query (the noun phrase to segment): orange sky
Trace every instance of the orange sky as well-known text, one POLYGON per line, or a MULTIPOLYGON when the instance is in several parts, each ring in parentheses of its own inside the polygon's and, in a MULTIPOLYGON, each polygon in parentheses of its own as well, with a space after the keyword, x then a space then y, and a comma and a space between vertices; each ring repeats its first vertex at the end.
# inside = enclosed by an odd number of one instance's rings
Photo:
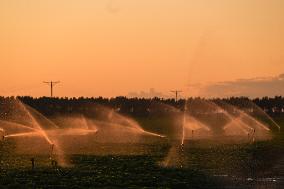
MULTIPOLYGON (((41 82, 45 80, 60 80, 61 84, 56 87, 55 92, 57 96, 109 96, 126 95, 132 91, 146 90, 153 88, 164 93, 176 88, 188 91, 188 85, 192 84, 235 80, 241 78, 267 77, 274 76, 284 73, 284 0, 278 0, 110 0, 0 0, 0 63, 2 71, 0 77, 0 95, 24 95, 41 96, 49 94, 48 87, 41 82)), ((196 94, 195 90, 184 95, 196 94)))

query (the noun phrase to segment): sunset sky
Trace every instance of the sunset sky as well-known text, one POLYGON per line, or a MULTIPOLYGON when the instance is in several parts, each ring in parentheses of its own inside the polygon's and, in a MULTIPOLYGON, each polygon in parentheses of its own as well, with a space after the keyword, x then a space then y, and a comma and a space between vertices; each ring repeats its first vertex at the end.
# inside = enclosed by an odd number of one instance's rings
POLYGON ((45 96, 49 95, 49 88, 42 81, 58 80, 62 82, 55 89, 55 96, 103 96, 108 97, 122 95, 127 95, 132 92, 148 91, 151 87, 164 94, 170 95, 169 90, 178 89, 185 91, 182 95, 189 96, 194 95, 213 96, 212 91, 222 96, 220 84, 226 84, 227 95, 238 95, 259 96, 266 95, 266 91, 270 91, 267 95, 284 95, 284 90, 277 90, 282 84, 284 89, 284 54, 284 0, 279 0, 0 0, 0 7, 0 95, 20 95, 45 96), (251 90, 241 93, 245 86, 251 90))

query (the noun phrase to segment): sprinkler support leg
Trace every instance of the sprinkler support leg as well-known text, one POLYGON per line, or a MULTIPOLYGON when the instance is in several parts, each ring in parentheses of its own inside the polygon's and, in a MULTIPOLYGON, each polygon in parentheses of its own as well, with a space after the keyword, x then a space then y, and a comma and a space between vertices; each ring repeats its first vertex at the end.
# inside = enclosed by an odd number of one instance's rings
POLYGON ((33 158, 31 158, 32 170, 34 170, 35 166, 35 159, 33 158))
POLYGON ((50 158, 52 159, 53 155, 54 148, 54 144, 51 144, 50 158))

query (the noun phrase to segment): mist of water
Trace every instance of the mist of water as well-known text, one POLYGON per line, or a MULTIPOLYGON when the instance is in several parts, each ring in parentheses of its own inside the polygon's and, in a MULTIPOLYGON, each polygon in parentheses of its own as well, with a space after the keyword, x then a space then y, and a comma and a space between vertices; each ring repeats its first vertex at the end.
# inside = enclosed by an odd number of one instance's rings
POLYGON ((168 166, 185 167, 184 162, 180 162, 184 159, 184 147, 190 148, 192 141, 196 141, 202 143, 202 140, 210 140, 213 145, 216 141, 216 144, 225 143, 243 142, 244 143, 253 142, 257 140, 269 140, 272 136, 268 125, 262 122, 256 118, 235 106, 221 101, 217 103, 215 102, 203 99, 194 99, 196 100, 187 101, 183 112, 180 112, 182 115, 180 123, 182 124, 181 129, 181 145, 179 146, 174 143, 172 144, 168 154, 162 162, 162 166, 168 166))

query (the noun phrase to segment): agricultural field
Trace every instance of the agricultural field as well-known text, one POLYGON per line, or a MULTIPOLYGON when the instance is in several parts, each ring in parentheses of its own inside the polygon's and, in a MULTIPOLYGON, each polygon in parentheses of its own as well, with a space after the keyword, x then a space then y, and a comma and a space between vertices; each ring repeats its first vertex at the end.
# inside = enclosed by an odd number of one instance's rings
POLYGON ((116 111, 112 108, 99 105, 93 105, 88 109, 86 114, 63 114, 51 115, 41 112, 17 99, 11 99, 2 103, 2 111, 0 123, 0 186, 4 188, 195 188, 233 188, 237 189, 250 188, 264 188, 273 189, 283 188, 284 180, 284 119, 280 114, 272 118, 261 109, 249 102, 240 104, 248 104, 249 108, 240 108, 224 102, 216 102, 198 99, 190 103, 190 107, 183 110, 161 103, 149 108, 149 115, 132 117, 116 111))
POLYGON ((48 155, 37 155, 17 154, 13 153, 13 140, 5 141, 1 143, 1 169, 0 184, 2 188, 282 188, 284 184, 283 176, 284 168, 284 132, 274 134, 273 140, 265 141, 250 143, 233 144, 206 140, 207 141, 195 141, 187 140, 182 150, 178 144, 176 146, 169 142, 164 141, 150 144, 101 144, 99 149, 107 151, 109 148, 116 152, 114 155, 106 153, 104 155, 94 154, 71 154, 67 157, 70 164, 66 167, 58 166, 52 166, 50 161, 48 155), (35 166, 32 170, 31 163, 31 158, 35 158, 35 166), (132 151, 132 154, 122 153, 124 151, 132 151))

